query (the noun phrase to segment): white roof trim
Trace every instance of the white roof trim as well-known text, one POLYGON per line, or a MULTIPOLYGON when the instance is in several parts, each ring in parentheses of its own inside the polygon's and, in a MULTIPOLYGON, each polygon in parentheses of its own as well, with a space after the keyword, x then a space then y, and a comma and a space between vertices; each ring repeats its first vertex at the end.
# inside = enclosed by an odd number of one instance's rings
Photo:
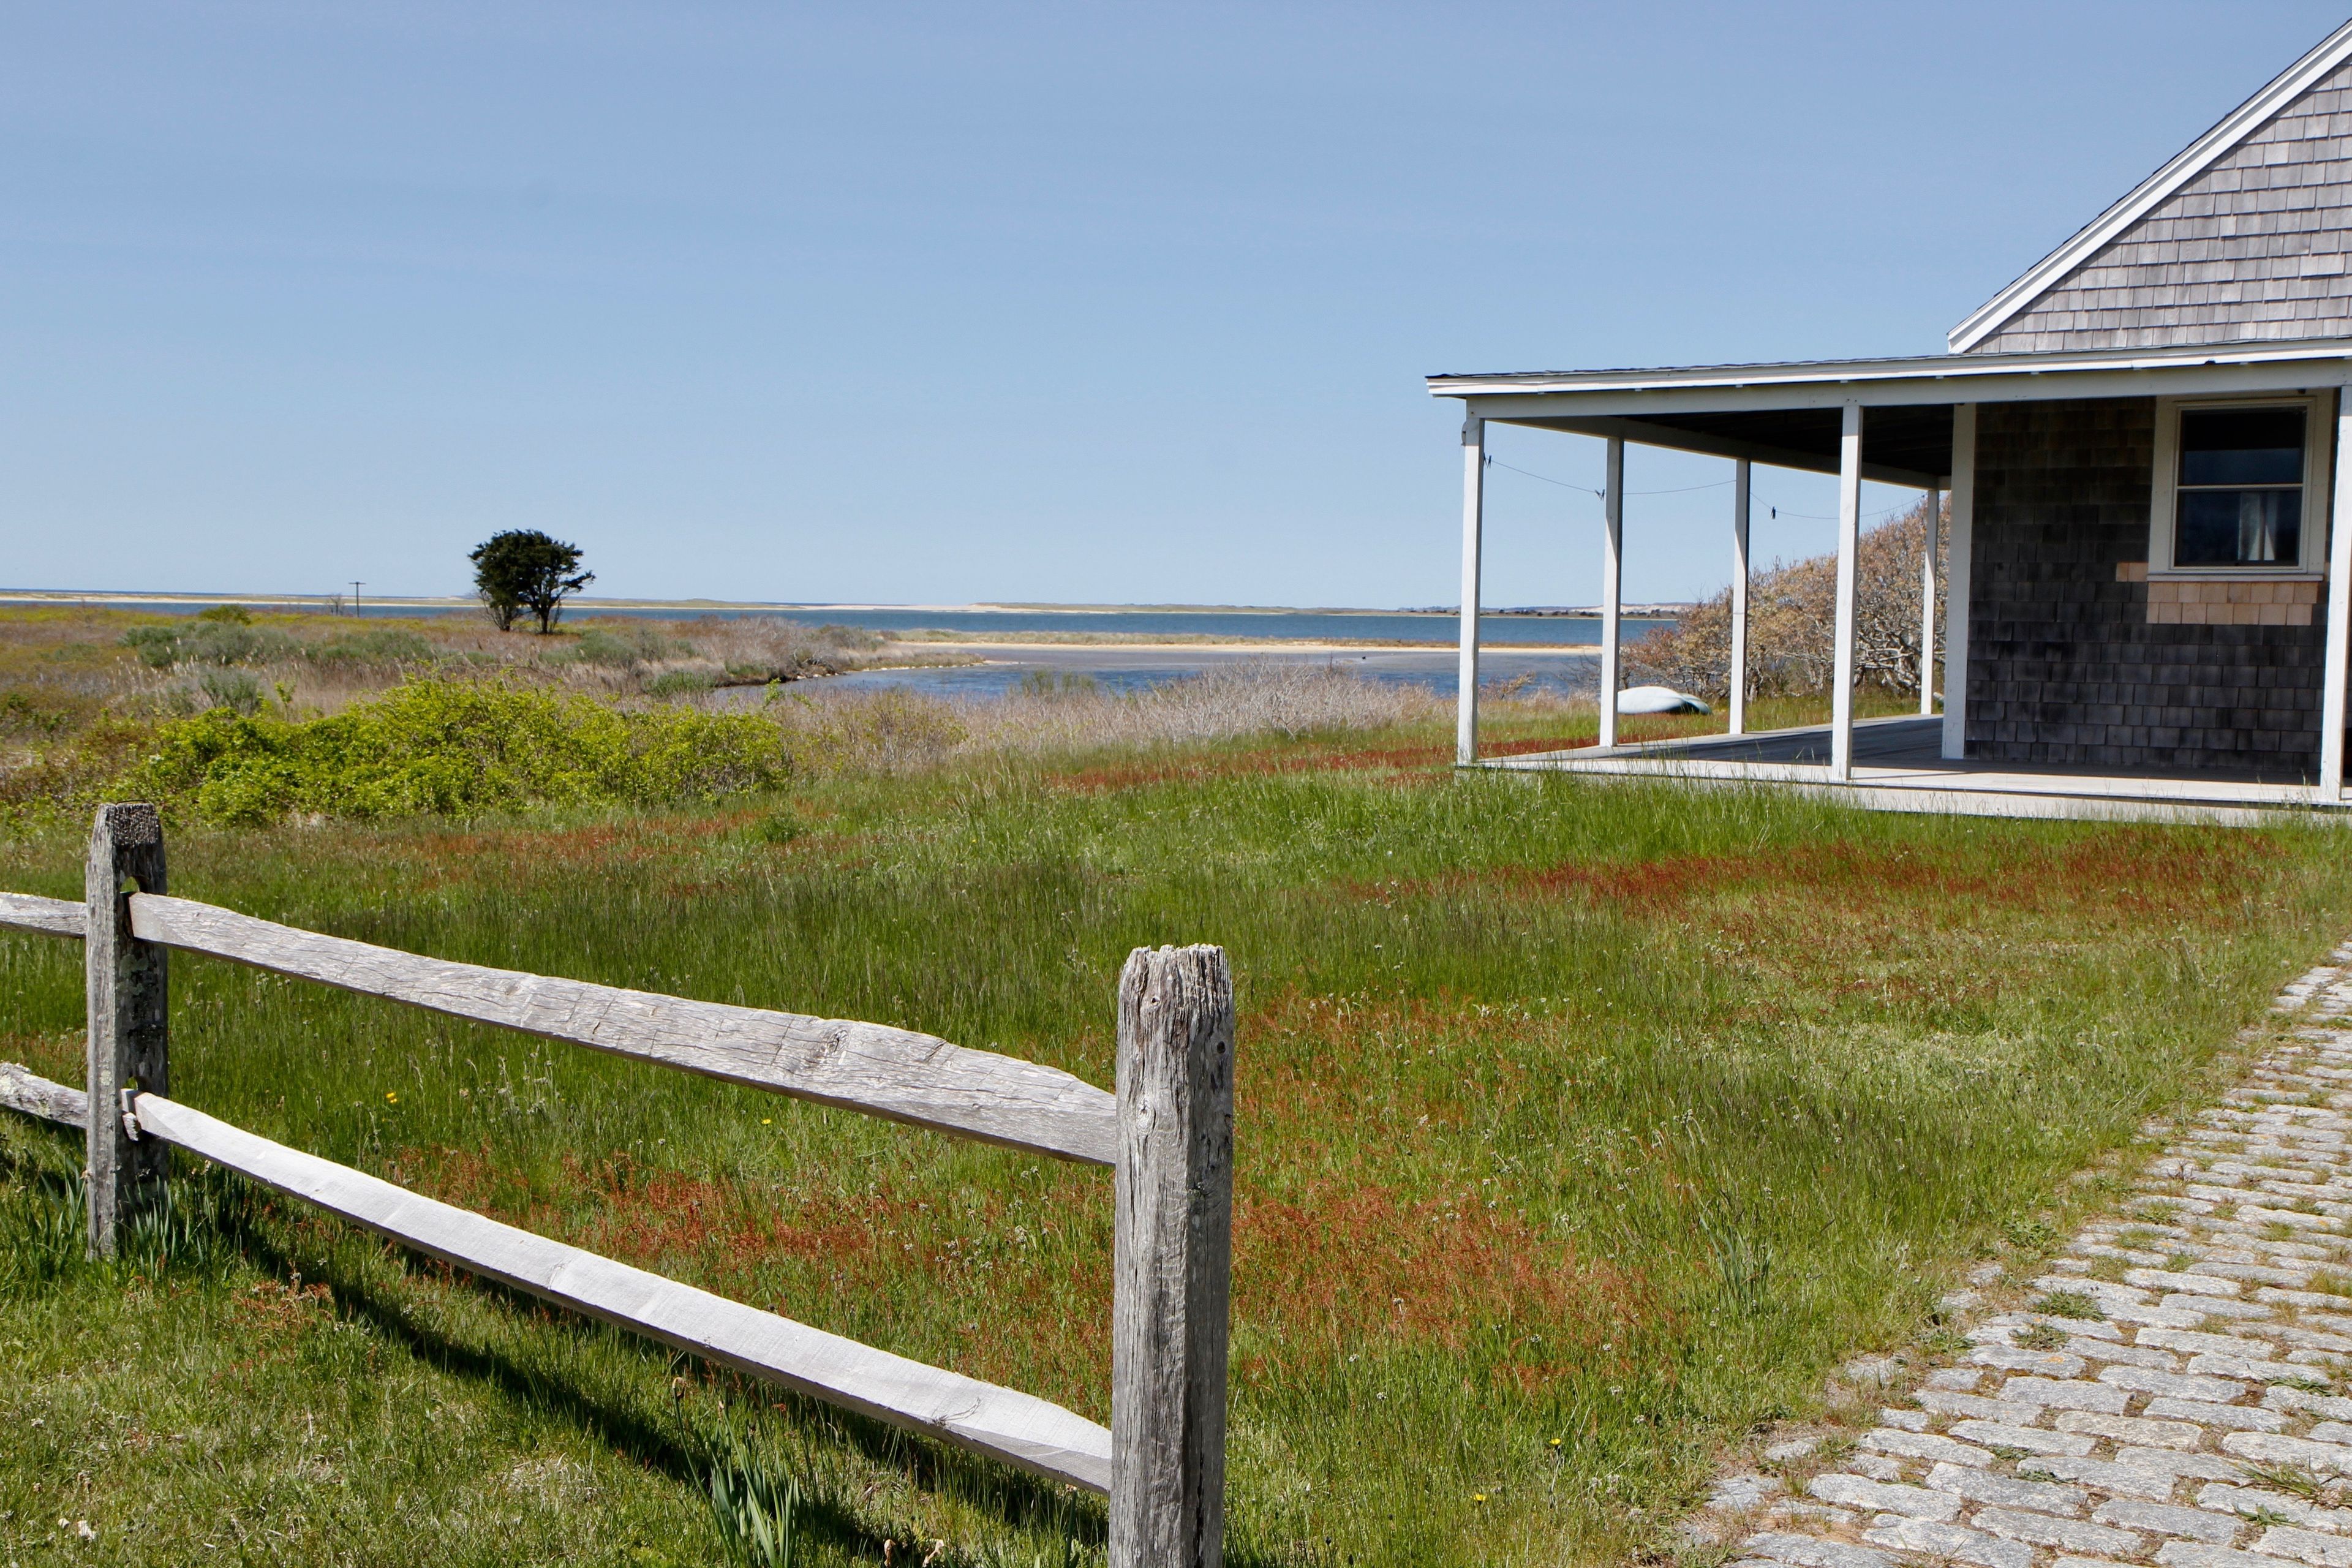
POLYGON ((2177 156, 1953 329, 1947 339, 1953 353, 1964 353, 1992 334, 2091 256, 2198 175, 2201 174, 2289 104, 2352 56, 2352 22, 2346 23, 2177 156))
POLYGON ((1437 397, 1557 392, 1633 392, 1676 388, 1811 386, 1911 381, 1965 381, 1989 377, 2171 369, 2210 366, 2352 360, 2352 338, 2292 340, 2269 343, 2152 349, 1996 353, 1964 357, 1950 354, 1878 359, 1583 371, 1434 375, 1426 378, 1427 389, 1437 397))

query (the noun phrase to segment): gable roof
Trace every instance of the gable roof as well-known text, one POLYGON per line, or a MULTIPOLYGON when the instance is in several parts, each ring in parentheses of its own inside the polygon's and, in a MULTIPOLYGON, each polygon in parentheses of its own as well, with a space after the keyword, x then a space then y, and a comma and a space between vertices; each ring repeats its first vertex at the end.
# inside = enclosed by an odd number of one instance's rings
POLYGON ((2172 196, 2216 165, 2352 57, 2352 21, 2348 21, 2158 170, 1953 329, 1948 339, 1952 353, 1968 353, 2025 313, 2036 301, 2172 196))

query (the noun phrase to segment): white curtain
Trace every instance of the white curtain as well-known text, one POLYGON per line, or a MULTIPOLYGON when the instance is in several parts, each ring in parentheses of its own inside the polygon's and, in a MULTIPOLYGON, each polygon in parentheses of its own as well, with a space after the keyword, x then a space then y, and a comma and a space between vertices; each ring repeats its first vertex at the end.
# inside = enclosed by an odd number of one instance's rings
POLYGON ((2281 538, 2292 506, 2299 509, 2300 490, 2252 490, 2240 493, 2239 520, 2239 561, 2245 563, 2273 563, 2281 560, 2281 538))

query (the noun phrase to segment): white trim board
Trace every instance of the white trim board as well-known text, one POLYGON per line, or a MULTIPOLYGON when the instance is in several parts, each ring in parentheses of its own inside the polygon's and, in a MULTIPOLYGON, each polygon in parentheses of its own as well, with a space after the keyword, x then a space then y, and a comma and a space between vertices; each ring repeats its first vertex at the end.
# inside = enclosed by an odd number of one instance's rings
POLYGON ((1475 399, 1470 410, 1486 418, 1542 418, 1554 412, 1586 416, 1622 412, 1634 415, 1676 406, 1696 409, 1832 407, 1851 400, 1871 405, 1913 405, 1960 401, 2026 401, 2104 395, 2277 391, 2304 385, 2335 385, 2346 378, 2342 363, 2352 358, 2352 336, 2243 345, 1897 357, 1860 360, 1426 376, 1432 396, 1475 399))
POLYGON ((2352 22, 2347 22, 2168 163, 1951 330, 1947 340, 1953 353, 1965 353, 2000 330, 2050 289, 2190 181, 2205 172, 2352 56, 2352 22))

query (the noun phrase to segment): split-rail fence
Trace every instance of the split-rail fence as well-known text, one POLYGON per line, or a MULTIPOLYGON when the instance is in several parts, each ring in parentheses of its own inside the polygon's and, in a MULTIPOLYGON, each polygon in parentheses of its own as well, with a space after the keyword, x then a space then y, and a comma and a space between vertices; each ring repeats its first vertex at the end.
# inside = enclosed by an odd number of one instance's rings
POLYGON ((425 1253, 712 1362, 1108 1496, 1112 1568, 1213 1568, 1222 1556, 1231 1210, 1233 1002, 1224 953, 1215 947, 1137 949, 1119 979, 1115 1095, 1060 1070, 890 1026, 728 1005, 442 960, 310 931, 167 894, 162 819, 151 805, 100 806, 90 842, 84 903, 0 892, 0 926, 85 941, 88 1014, 86 1090, 0 1063, 0 1105, 85 1129, 89 1247, 111 1256, 123 1225, 162 1199, 173 1145, 425 1253), (1111 1427, 1036 1397, 924 1364, 537 1236, 250 1133, 169 1098, 167 951, 173 948, 942 1131, 1113 1169, 1115 1198, 1111 1427))

